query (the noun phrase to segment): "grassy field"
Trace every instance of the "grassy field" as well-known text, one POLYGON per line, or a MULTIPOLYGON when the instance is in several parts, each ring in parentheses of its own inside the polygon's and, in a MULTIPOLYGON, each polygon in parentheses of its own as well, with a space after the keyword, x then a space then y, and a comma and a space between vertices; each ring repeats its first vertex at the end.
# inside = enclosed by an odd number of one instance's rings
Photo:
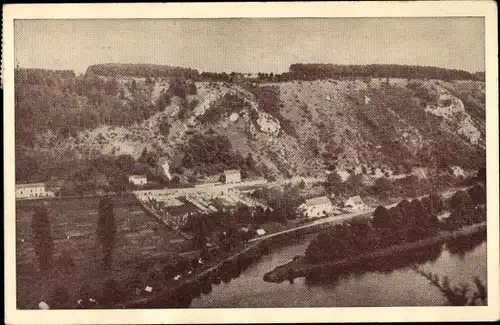
POLYGON ((45 279, 39 272, 31 237, 31 219, 36 205, 41 204, 41 201, 28 201, 18 202, 16 208, 16 228, 17 308, 36 308, 40 300, 49 301, 55 286, 65 287, 69 293, 69 301, 77 302, 80 288, 87 286, 96 298, 100 293, 103 282, 108 279, 114 279, 121 283, 133 276, 147 276, 146 272, 139 272, 137 266, 141 260, 155 258, 159 261, 176 257, 177 253, 187 248, 188 244, 182 236, 159 225, 144 213, 133 196, 113 197, 117 228, 117 238, 112 268, 106 272, 101 265, 102 255, 100 247, 96 243, 97 207, 99 198, 86 198, 47 200, 54 242, 54 271, 45 279), (74 265, 66 272, 59 261, 63 249, 67 251, 74 261, 74 265))

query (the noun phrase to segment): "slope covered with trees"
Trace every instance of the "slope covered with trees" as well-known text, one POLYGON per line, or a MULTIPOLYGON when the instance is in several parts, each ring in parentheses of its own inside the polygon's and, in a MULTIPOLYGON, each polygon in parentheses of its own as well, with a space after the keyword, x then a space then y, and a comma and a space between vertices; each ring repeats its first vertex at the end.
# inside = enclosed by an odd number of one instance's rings
MULTIPOLYGON (((158 161, 160 157, 168 157, 172 173, 184 183, 231 168, 236 168, 271 179, 296 175, 309 176, 324 176, 325 170, 341 170, 351 175, 374 176, 378 167, 384 173, 411 173, 412 167, 419 166, 443 171, 454 165, 475 170, 485 165, 485 96, 483 82, 463 79, 480 79, 481 75, 436 68, 385 65, 353 66, 296 64, 291 66, 290 71, 282 75, 260 73, 256 76, 232 73, 199 73, 195 70, 159 65, 134 65, 111 64, 90 66, 85 75, 76 75, 71 71, 55 71, 35 69, 15 69, 16 158, 16 178, 18 182, 53 181, 68 193, 79 194, 104 188, 127 190, 127 175, 131 173, 146 174, 149 179, 163 181, 158 161), (255 161, 248 169, 245 159, 250 155, 255 161), (426 80, 431 78, 442 78, 450 81, 426 80)), ((352 192, 361 178, 334 187, 346 193, 352 192)))

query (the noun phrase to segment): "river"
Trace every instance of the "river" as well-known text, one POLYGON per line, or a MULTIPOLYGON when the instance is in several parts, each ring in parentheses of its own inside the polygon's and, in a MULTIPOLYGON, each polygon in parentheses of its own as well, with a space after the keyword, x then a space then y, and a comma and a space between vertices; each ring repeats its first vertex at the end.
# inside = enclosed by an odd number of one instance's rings
MULTIPOLYGON (((303 254, 312 237, 308 236, 283 247, 273 249, 269 255, 264 256, 247 269, 237 278, 228 283, 222 282, 218 285, 214 285, 211 293, 194 299, 191 304, 191 308, 255 308, 278 307, 306 307, 401 306, 432 306, 445 305, 447 302, 438 289, 429 283, 427 279, 416 273, 410 265, 415 262, 415 254, 410 259, 399 257, 390 262, 384 263, 383 270, 379 267, 352 271, 343 275, 333 275, 329 278, 312 280, 303 278, 296 279, 292 284, 286 281, 279 284, 263 282, 263 274, 291 260, 294 256, 303 254)), ((477 238, 473 240, 468 240, 436 246, 435 248, 420 252, 417 263, 422 270, 448 277, 452 285, 464 283, 473 288, 473 278, 477 276, 485 283, 487 278, 486 263, 486 238, 477 238)))

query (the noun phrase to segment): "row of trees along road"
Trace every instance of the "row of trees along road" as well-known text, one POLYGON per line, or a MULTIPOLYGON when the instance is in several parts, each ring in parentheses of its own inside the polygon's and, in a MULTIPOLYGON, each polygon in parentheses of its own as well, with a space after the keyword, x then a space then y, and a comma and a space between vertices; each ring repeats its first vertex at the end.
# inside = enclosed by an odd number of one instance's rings
MULTIPOLYGON (((36 207, 34 214, 32 216, 32 230, 33 244, 36 256, 38 260, 39 268, 42 274, 47 274, 53 266, 53 260, 54 246, 51 228, 51 224, 46 203, 40 206, 36 207)), ((115 245, 117 228, 116 229, 115 216, 113 210, 113 203, 110 197, 106 196, 100 199, 98 206, 98 218, 96 230, 98 244, 102 249, 103 263, 105 267, 109 267, 111 263, 113 249, 115 245)), ((63 260, 68 260, 67 252, 63 253, 63 260)))

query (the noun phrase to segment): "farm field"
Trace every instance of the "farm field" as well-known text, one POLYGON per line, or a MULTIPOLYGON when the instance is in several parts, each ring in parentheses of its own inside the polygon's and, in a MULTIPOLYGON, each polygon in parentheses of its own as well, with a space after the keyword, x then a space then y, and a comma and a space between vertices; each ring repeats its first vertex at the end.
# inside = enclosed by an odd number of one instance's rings
POLYGON ((54 250, 53 260, 55 266, 48 278, 42 281, 42 275, 39 271, 31 237, 31 221, 35 206, 43 203, 39 201, 29 201, 17 202, 16 211, 16 233, 17 301, 18 308, 35 308, 41 300, 46 299, 53 294, 54 287, 58 286, 65 287, 71 296, 70 301, 77 301, 77 294, 84 286, 95 296, 101 295, 103 281, 114 279, 120 284, 132 277, 145 277, 147 274, 138 274, 138 266, 141 261, 154 258, 159 261, 176 257, 178 253, 188 248, 188 244, 184 238, 175 232, 167 229, 150 218, 142 210, 134 196, 113 197, 115 218, 117 226, 117 239, 114 251, 112 267, 105 271, 101 264, 102 252, 96 241, 97 209, 99 198, 87 198, 47 200, 49 217, 51 222, 54 250), (60 258, 65 250, 75 263, 66 270, 60 258))

